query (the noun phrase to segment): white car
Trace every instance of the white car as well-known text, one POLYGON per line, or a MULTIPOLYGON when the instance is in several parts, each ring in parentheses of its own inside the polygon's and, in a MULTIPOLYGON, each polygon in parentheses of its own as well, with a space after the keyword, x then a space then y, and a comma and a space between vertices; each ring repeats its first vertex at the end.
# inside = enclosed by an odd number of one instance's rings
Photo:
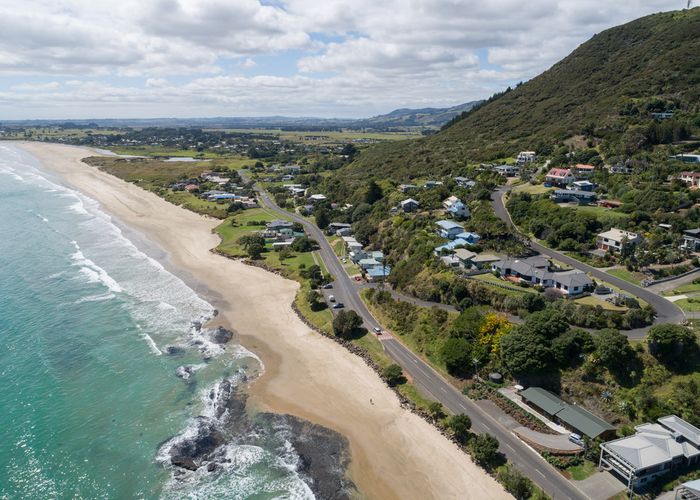
POLYGON ((336 300, 334 296, 335 295, 330 295, 328 299, 330 303, 331 302, 335 302, 336 300))

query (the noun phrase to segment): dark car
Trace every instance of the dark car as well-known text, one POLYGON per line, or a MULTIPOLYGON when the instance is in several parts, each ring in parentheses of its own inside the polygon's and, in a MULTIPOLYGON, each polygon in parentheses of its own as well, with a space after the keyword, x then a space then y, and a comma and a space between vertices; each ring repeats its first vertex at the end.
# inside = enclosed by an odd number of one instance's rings
POLYGON ((335 303, 332 307, 333 309, 337 309, 344 308, 344 304, 339 302, 337 303, 335 303))

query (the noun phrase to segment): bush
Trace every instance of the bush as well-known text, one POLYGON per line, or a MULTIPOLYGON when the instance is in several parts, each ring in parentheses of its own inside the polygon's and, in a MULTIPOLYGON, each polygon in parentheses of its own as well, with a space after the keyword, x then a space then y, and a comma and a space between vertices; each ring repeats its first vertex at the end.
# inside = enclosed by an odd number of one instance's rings
POLYGON ((404 383, 406 380, 403 375, 403 371, 401 367, 397 364, 391 364, 383 369, 382 372, 383 377, 389 385, 393 387, 400 384, 404 383))
POLYGON ((499 449, 499 443, 496 437, 489 434, 480 434, 470 440, 469 445, 469 450, 472 457, 476 463, 487 468, 492 467, 496 462, 499 456, 498 447, 499 449))
POLYGON ((333 330, 335 335, 344 339, 349 340, 356 337, 363 323, 362 319, 360 317, 355 311, 349 310, 350 311, 342 310, 336 315, 333 321, 333 330))
POLYGON ((680 325, 670 324, 662 324, 654 326, 649 330, 647 340, 649 347, 651 353, 661 361, 668 364, 672 364, 679 360, 684 351, 688 350, 691 346, 696 345, 696 338, 692 331, 685 327, 680 325))
POLYGON ((499 469, 496 478, 504 487, 504 488, 518 500, 529 499, 533 493, 533 485, 530 479, 529 479, 522 474, 510 464, 507 464, 499 469))
POLYGON ((469 416, 465 414, 458 414, 450 417, 448 421, 448 425, 457 441, 463 444, 467 442, 470 435, 470 431, 472 423, 469 416))

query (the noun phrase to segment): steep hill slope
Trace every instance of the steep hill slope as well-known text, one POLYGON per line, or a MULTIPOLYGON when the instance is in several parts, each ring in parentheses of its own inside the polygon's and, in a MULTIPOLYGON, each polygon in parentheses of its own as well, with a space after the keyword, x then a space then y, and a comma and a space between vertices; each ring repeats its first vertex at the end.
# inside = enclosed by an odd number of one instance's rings
POLYGON ((673 109, 678 117, 698 115, 700 108, 700 8, 651 15, 597 34, 551 68, 528 82, 491 99, 470 112, 463 118, 436 135, 420 140, 380 145, 363 153, 357 161, 347 167, 346 174, 374 172, 399 178, 451 171, 454 167, 467 161, 485 160, 512 155, 521 149, 544 148, 563 139, 582 133, 603 137, 621 133, 629 126, 651 120, 650 111, 673 109))

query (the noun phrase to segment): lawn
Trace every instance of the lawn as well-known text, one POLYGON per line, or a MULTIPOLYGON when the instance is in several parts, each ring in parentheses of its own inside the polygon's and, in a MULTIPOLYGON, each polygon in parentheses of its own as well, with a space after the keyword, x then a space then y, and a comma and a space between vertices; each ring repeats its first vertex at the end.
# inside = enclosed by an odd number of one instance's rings
POLYGON ((694 280, 693 282, 683 285, 675 289, 662 292, 662 295, 667 296, 671 296, 684 294, 688 294, 700 292, 700 280, 694 280))
POLYGON ((184 191, 173 191, 169 189, 158 193, 167 201, 171 203, 182 207, 189 210, 216 218, 223 219, 227 217, 228 213, 227 209, 228 205, 224 203, 218 203, 204 200, 191 193, 184 191))
POLYGON ((605 300, 599 298, 591 296, 587 296, 575 300, 576 303, 594 306, 599 306, 607 310, 623 312, 627 310, 628 308, 620 306, 617 306, 605 300))
POLYGON ((622 268, 614 269, 605 272, 611 275, 636 285, 640 285, 641 281, 647 277, 643 274, 638 272, 630 271, 626 269, 622 268))
POLYGON ((685 312, 700 312, 700 298, 687 298, 679 300, 673 302, 685 312))
POLYGON ((499 286, 499 290, 506 294, 515 295, 519 295, 525 293, 539 293, 532 288, 520 287, 517 285, 500 279, 490 273, 471 276, 470 279, 479 281, 489 285, 498 285, 509 287, 507 288, 502 288, 499 286))
POLYGON ((629 214, 612 209, 597 206, 579 205, 572 204, 567 206, 582 213, 592 215, 599 219, 605 218, 617 220, 625 220, 629 218, 629 214))
POLYGON ((319 311, 312 311, 306 297, 309 287, 307 283, 300 288, 295 299, 295 303, 304 318, 305 318, 313 325, 320 330, 330 334, 333 332, 332 328, 333 316, 332 311, 327 307, 319 311))
POLYGON ((594 474, 597 470, 597 465, 593 462, 588 460, 584 460, 582 464, 570 467, 564 470, 571 476, 572 479, 579 481, 586 479, 594 474))
POLYGON ((542 194, 547 193, 553 190, 555 188, 546 187, 542 184, 533 185, 529 183, 525 183, 517 186, 513 189, 513 193, 519 194, 520 193, 526 193, 534 195, 542 194))

